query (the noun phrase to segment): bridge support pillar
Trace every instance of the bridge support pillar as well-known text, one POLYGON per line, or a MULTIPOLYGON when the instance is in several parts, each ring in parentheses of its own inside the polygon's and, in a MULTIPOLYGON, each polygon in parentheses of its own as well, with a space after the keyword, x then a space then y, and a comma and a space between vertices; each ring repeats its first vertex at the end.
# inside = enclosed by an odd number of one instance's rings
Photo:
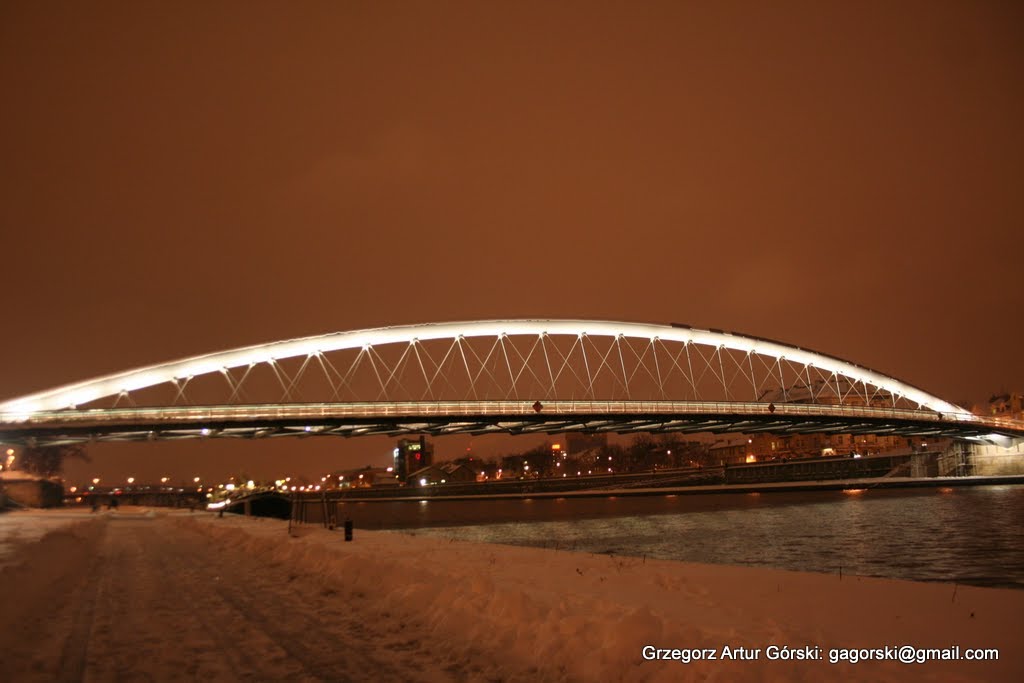
POLYGON ((244 516, 248 517, 252 516, 251 505, 251 500, 245 500, 243 505, 244 511, 244 516))

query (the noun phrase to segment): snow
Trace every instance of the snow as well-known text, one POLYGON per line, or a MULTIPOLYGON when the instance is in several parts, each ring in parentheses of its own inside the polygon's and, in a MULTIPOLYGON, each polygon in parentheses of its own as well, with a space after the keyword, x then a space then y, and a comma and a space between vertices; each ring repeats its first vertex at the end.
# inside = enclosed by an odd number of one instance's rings
POLYGON ((0 514, 0 568, 11 563, 23 546, 37 542, 48 533, 87 521, 87 517, 79 510, 70 511, 58 510, 23 509, 0 514))
POLYGON ((15 561, 0 569, 5 618, 0 621, 0 676, 6 680, 111 679, 193 680, 197 678, 279 680, 730 681, 849 680, 1024 681, 1019 631, 1024 610, 1024 592, 973 587, 687 563, 455 541, 411 533, 355 531, 355 541, 346 543, 341 532, 303 525, 289 534, 287 522, 203 513, 168 512, 129 508, 110 513, 40 513, 20 531, 15 561), (892 662, 828 663, 829 648, 879 648, 906 644, 922 648, 973 647, 1000 648, 999 662, 932 662, 909 665, 892 662), (757 661, 644 661, 643 645, 664 649, 709 649, 720 655, 724 646, 761 649, 757 661), (823 661, 767 661, 767 646, 822 646, 823 661))
POLYGON ((762 569, 692 564, 443 540, 406 533, 356 531, 356 541, 345 544, 340 533, 305 526, 299 539, 282 539, 284 523, 228 518, 187 522, 226 548, 273 558, 326 585, 338 586, 343 593, 373 595, 373 610, 390 614, 392 620, 415 624, 450 661, 492 661, 498 677, 513 678, 535 667, 540 678, 583 680, 681 680, 689 675, 730 680, 817 680, 826 675, 858 680, 904 680, 915 675, 924 680, 1017 680, 1024 671, 1017 653, 1024 592, 762 569), (763 649, 771 644, 796 646, 821 645, 825 662, 708 662, 693 664, 643 661, 640 650, 646 643, 661 648, 714 648, 735 645, 763 649), (895 663, 828 664, 828 648, 871 648, 907 644, 919 647, 999 647, 1004 658, 1000 662, 941 662, 912 666, 895 663))

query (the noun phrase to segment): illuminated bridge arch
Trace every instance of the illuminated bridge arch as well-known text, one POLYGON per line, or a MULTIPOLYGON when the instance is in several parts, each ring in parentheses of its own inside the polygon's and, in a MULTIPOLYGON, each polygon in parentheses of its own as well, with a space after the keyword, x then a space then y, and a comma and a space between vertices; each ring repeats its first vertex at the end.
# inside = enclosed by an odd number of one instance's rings
POLYGON ((326 334, 246 347, 148 366, 54 388, 0 403, 0 442, 56 444, 100 440, 384 434, 597 431, 835 432, 940 435, 983 438, 992 433, 1021 436, 1024 429, 1018 422, 1001 429, 928 392, 874 370, 829 355, 762 338, 680 325, 574 320, 493 320, 397 326, 326 334))
POLYGON ((17 414, 80 408, 111 397, 118 403, 144 390, 162 386, 173 388, 174 402, 185 401, 187 385, 202 376, 221 376, 229 393, 227 403, 242 403, 243 389, 254 369, 264 365, 278 381, 281 403, 298 402, 296 394, 303 376, 317 372, 327 381, 334 399, 347 389, 352 399, 371 400, 434 398, 449 390, 448 399, 516 399, 658 399, 789 402, 791 398, 807 403, 908 405, 941 413, 962 414, 964 409, 897 379, 835 357, 770 340, 717 330, 704 330, 686 326, 584 320, 497 320, 399 326, 333 333, 245 347, 125 371, 32 394, 0 404, 0 413, 17 414), (328 359, 331 353, 355 351, 346 368, 328 359), (298 368, 281 368, 283 361, 299 359, 298 368), (431 352, 423 347, 429 342, 443 342, 431 352), (384 346, 398 353, 385 357, 384 346))

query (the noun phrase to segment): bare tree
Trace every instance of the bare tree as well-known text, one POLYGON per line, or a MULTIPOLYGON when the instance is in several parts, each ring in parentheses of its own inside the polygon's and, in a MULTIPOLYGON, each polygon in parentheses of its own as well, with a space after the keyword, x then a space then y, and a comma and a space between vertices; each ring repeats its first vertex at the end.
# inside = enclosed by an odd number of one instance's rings
POLYGON ((70 457, 78 458, 89 461, 84 445, 80 444, 69 444, 71 445, 53 446, 29 447, 22 450, 16 462, 16 468, 22 471, 46 478, 52 478, 62 473, 64 460, 70 457))

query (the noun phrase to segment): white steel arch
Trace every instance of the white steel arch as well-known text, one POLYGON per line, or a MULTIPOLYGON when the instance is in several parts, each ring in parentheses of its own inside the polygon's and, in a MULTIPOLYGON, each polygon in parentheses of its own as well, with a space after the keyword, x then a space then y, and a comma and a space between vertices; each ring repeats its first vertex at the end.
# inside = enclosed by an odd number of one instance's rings
POLYGON ((571 335, 595 337, 630 338, 700 344, 742 352, 759 354, 810 366, 858 382, 866 383, 939 413, 964 415, 964 409, 897 379, 834 357, 774 341, 722 331, 700 329, 683 326, 628 322, 573 320, 528 320, 524 319, 431 323, 339 332, 268 343, 187 358, 121 372, 46 390, 0 403, 0 412, 14 420, 30 418, 35 412, 70 409, 103 398, 175 381, 247 366, 295 357, 311 357, 330 352, 406 342, 481 337, 499 337, 517 335, 571 335))

